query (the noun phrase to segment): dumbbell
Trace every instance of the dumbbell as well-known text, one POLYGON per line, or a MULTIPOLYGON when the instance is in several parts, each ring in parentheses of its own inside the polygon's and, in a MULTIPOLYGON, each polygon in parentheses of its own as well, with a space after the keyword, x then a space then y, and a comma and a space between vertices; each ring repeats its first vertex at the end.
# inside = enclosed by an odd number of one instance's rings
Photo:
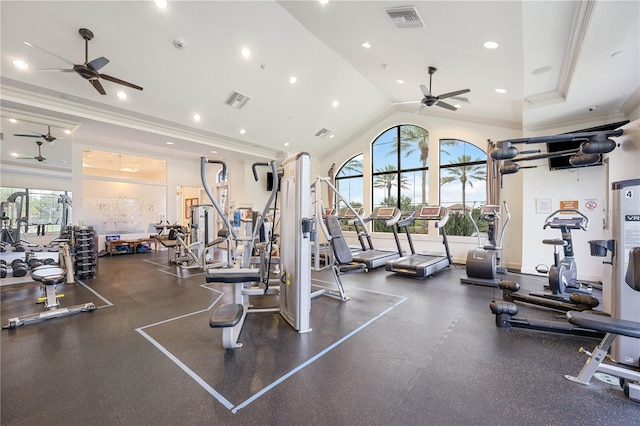
POLYGON ((1 266, 0 264, 0 278, 5 278, 7 275, 7 269, 6 264, 2 264, 1 266))
POLYGON ((26 275, 28 267, 26 263, 25 263, 20 259, 14 259, 16 260, 12 261, 12 266, 13 270, 12 275, 15 277, 22 277, 26 275))
POLYGON ((37 258, 30 258, 28 262, 28 266, 32 269, 34 269, 43 264, 41 260, 37 258))
POLYGON ((44 264, 47 265, 53 264, 57 262, 52 258, 47 258, 45 259, 44 260, 44 264))
POLYGON ((20 243, 18 243, 14 245, 13 250, 15 252, 24 252, 25 250, 25 246, 20 243))

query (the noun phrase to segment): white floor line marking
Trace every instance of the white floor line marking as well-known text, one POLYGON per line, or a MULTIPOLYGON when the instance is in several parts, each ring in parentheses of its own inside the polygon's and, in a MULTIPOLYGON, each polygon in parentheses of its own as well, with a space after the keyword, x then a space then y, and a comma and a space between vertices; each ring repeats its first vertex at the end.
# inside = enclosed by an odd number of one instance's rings
POLYGON ((170 266, 165 264, 160 263, 146 259, 143 259, 143 261, 151 264, 156 265, 160 267, 167 268, 171 267, 170 266))
POLYGON ((344 336, 305 362, 299 365, 290 371, 262 389, 243 402, 235 406, 221 394, 158 342, 146 333, 144 329, 183 318, 210 310, 222 297, 224 293, 216 289, 210 288, 205 283, 199 286, 208 290, 216 292, 220 294, 208 308, 151 324, 134 329, 157 348, 200 385, 204 389, 235 415, 240 409, 244 408, 276 386, 314 362, 374 322, 382 317, 408 299, 408 297, 381 292, 368 289, 357 288, 355 289, 385 295, 401 299, 393 305, 369 320, 348 334, 344 336))
POLYGON ((84 287, 99 298, 104 302, 106 303, 106 306, 102 306, 104 307, 109 306, 113 306, 113 303, 108 300, 91 288, 81 280, 76 280, 77 284, 78 283, 84 287))
POLYGON ((167 350, 160 344, 146 333, 140 328, 135 330, 155 346, 172 361, 192 378, 204 389, 215 398, 230 411, 233 407, 233 404, 213 388, 192 370, 167 350))
POLYGON ((264 388, 240 404, 234 407, 231 411, 235 414, 239 410, 247 406, 251 403, 276 386, 301 370, 314 362, 344 342, 369 325, 385 315, 407 299, 407 297, 403 297, 402 299, 387 309, 360 326, 305 362, 301 364, 264 388))
POLYGON ((158 342, 146 333, 144 329, 200 313, 210 310, 222 297, 224 293, 216 289, 211 288, 205 285, 200 285, 205 289, 219 293, 219 295, 211 304, 208 308, 195 312, 179 316, 135 329, 135 331, 139 333, 179 367, 199 384, 204 389, 230 411, 233 407, 233 404, 226 399, 223 395, 218 392, 205 381, 197 374, 187 366, 158 342))

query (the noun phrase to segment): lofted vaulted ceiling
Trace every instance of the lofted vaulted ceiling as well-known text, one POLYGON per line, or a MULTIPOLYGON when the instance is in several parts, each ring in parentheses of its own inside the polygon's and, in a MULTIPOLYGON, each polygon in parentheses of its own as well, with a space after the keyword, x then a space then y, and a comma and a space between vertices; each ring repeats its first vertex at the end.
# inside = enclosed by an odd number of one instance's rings
POLYGON ((414 113, 419 104, 396 104, 423 98, 419 86, 429 84, 428 66, 436 67, 432 89, 434 95, 469 88, 456 112, 432 106, 420 112, 426 118, 436 116, 537 131, 565 126, 607 122, 628 118, 640 105, 640 3, 636 1, 328 1, 169 1, 167 9, 159 9, 150 1, 1 1, 1 50, 2 164, 17 163, 10 153, 29 155, 38 148, 32 139, 12 136, 27 131, 37 132, 72 130, 74 134, 42 148, 48 164, 33 162, 38 167, 69 168, 70 144, 76 142, 160 156, 275 158, 284 152, 309 151, 313 157, 322 158, 380 119, 398 110, 414 113), (98 71, 144 87, 140 91, 102 80, 106 95, 101 95, 77 73, 38 71, 43 68, 67 68, 85 61, 85 45, 78 29, 88 28, 95 34, 88 47, 89 60, 104 56, 111 61, 98 71), (423 25, 417 28, 396 28, 386 10, 413 5, 423 25), (234 91, 250 98, 240 110, 224 103, 234 91), (26 61, 30 68, 21 71, 11 64, 16 58, 26 61), (484 49, 483 41, 499 42, 498 49, 484 49), (121 89, 129 95, 125 101, 115 95, 121 89), (248 58, 240 55, 243 48, 251 50, 248 58), (199 123, 192 120, 195 113, 201 116, 199 123), (326 128, 323 138, 315 134, 326 128))

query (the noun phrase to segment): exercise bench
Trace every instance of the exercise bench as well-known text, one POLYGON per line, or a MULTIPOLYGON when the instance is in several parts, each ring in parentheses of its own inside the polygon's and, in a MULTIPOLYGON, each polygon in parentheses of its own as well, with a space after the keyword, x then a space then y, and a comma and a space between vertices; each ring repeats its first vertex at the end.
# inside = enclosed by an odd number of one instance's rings
POLYGON ((617 336, 625 336, 640 339, 640 322, 617 319, 598 315, 594 315, 582 312, 567 312, 567 318, 571 323, 582 327, 605 332, 605 336, 592 353, 580 348, 580 352, 586 353, 589 357, 577 376, 565 375, 565 379, 585 385, 589 385, 590 380, 597 371, 620 378, 626 396, 636 402, 640 402, 640 371, 618 366, 603 363, 612 344, 617 336))

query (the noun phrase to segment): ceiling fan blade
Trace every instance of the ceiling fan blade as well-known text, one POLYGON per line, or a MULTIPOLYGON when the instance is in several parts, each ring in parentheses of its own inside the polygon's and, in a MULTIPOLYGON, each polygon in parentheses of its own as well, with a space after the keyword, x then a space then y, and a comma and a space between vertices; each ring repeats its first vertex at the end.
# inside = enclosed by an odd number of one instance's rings
POLYGON ((415 116, 419 114, 425 107, 424 103, 423 105, 422 103, 419 108, 414 112, 413 116, 415 116))
POLYGON ((97 91, 102 95, 106 95, 106 92, 101 84, 98 80, 89 80, 90 82, 97 91))
POLYGON ((106 80, 138 90, 143 90, 143 88, 139 86, 111 76, 104 74, 100 74, 100 77, 105 79, 106 80))
POLYGON ((454 96, 450 98, 450 99, 470 104, 470 101, 468 97, 456 96, 454 96))
POLYGON ((435 104, 436 105, 453 111, 457 111, 457 108, 451 105, 441 101, 440 101, 435 104))
POLYGON ((62 61, 67 63, 73 66, 75 65, 74 63, 58 55, 32 43, 25 41, 23 43, 31 47, 33 47, 42 51, 61 60, 62 61))
POLYGON ((392 105, 401 105, 408 104, 421 103, 421 101, 419 100, 415 101, 411 101, 399 102, 392 103, 392 105))
POLYGON ((100 57, 93 60, 87 64, 87 66, 97 71, 109 63, 108 59, 104 57, 100 57))
POLYGON ((431 93, 429 89, 424 85, 420 85, 420 88, 423 94, 427 97, 431 96, 431 93))
POLYGON ((452 92, 451 92, 444 94, 438 96, 439 99, 443 99, 451 97, 460 95, 466 93, 470 92, 470 89, 462 89, 464 90, 460 90, 452 92))
POLYGON ((34 133, 32 134, 14 134, 14 136, 25 137, 43 138, 47 135, 38 134, 34 133))
POLYGON ((38 68, 40 69, 35 69, 35 71, 54 72, 73 72, 73 69, 66 69, 48 68, 38 68))
POLYGON ((15 157, 16 160, 30 160, 37 159, 37 157, 32 157, 34 156, 29 157, 27 156, 24 156, 20 157, 15 157))

